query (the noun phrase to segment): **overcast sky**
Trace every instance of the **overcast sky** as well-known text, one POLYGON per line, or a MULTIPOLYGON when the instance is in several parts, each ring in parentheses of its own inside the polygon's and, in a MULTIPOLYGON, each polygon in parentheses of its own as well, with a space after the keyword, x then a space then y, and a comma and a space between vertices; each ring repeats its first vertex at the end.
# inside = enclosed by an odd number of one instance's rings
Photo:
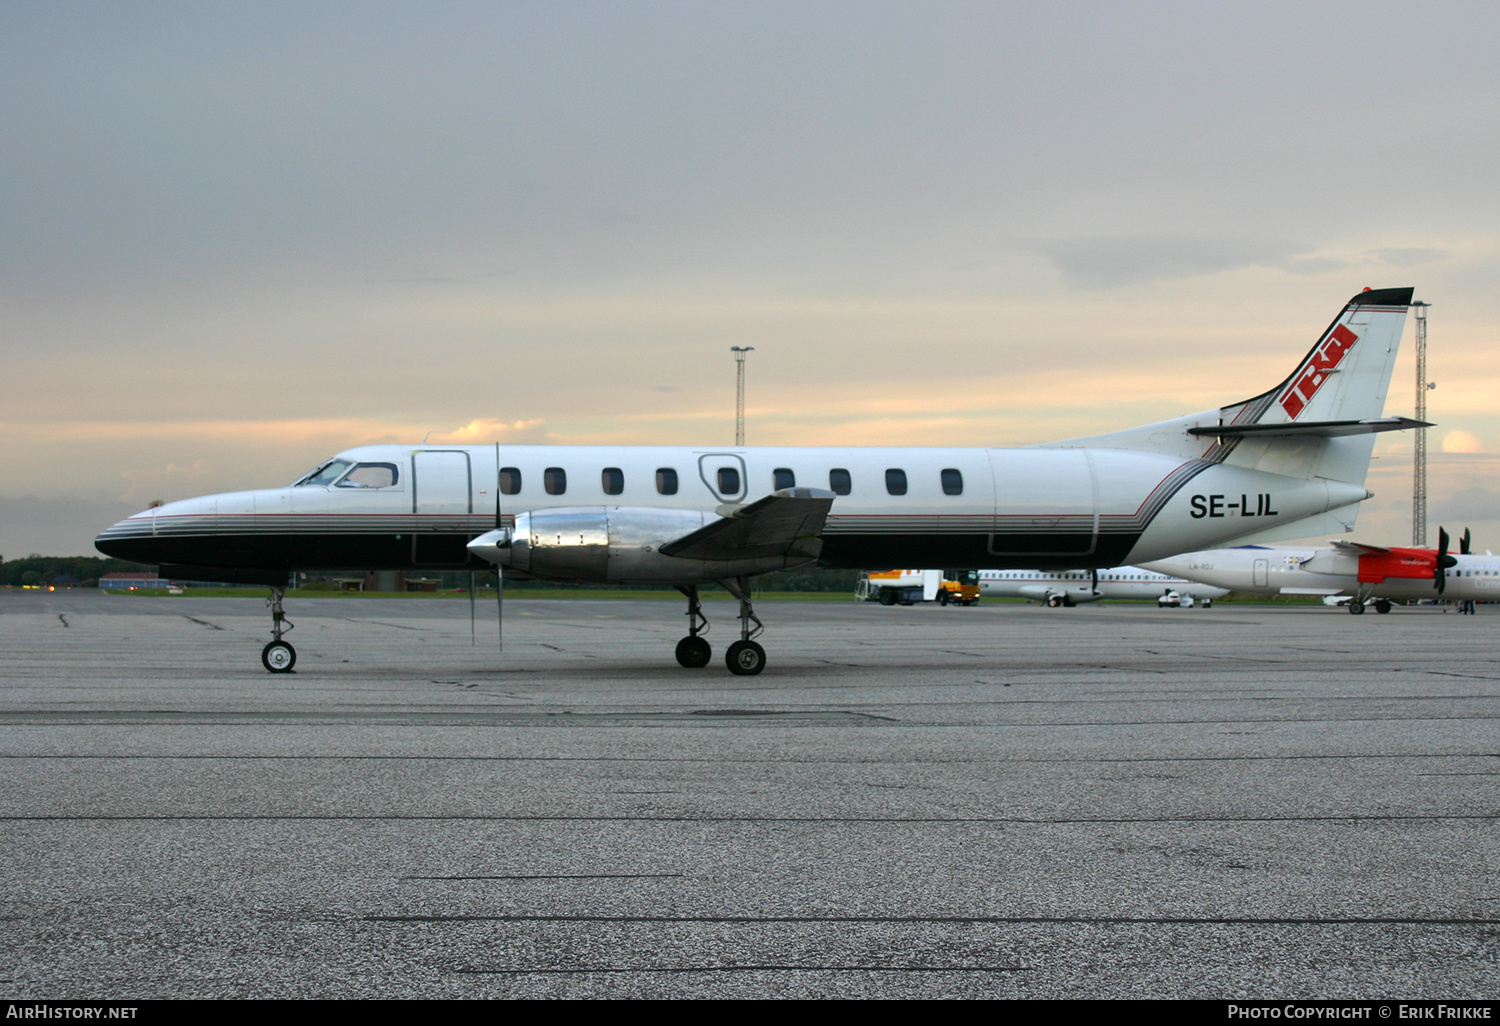
MULTIPOLYGON (((152 500, 282 484, 339 448, 385 440, 726 444, 733 439, 733 345, 749 345, 748 440, 753 444, 1023 444, 1128 426, 1236 401, 1280 381, 1349 296, 1363 287, 1415 286, 1431 310, 1432 525, 1474 526, 1479 546, 1500 549, 1500 352, 1492 326, 1500 246, 1500 7, 1486 4, 916 3, 150 3, 5 0, 0 14, 0 294, 6 447, 0 487, 0 555, 89 553, 96 532, 152 500)), ((1410 440, 1383 435, 1358 538, 1410 542, 1410 440)), ((1411 327, 1387 413, 1412 412, 1411 327)))

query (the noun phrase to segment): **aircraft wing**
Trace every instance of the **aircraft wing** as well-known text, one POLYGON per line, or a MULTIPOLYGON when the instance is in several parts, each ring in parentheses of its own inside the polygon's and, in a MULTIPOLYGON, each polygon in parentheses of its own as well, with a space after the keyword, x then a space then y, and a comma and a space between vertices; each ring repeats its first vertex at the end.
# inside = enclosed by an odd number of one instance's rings
POLYGON ((1391 551, 1389 548, 1354 542, 1344 539, 1329 539, 1330 543, 1334 548, 1343 552, 1355 554, 1374 553, 1387 553, 1391 551))
POLYGON ((814 559, 820 554, 822 545, 821 532, 835 496, 833 492, 809 488, 792 488, 778 491, 747 505, 720 508, 721 519, 661 546, 659 550, 663 555, 708 560, 735 560, 779 555, 798 556, 814 559))

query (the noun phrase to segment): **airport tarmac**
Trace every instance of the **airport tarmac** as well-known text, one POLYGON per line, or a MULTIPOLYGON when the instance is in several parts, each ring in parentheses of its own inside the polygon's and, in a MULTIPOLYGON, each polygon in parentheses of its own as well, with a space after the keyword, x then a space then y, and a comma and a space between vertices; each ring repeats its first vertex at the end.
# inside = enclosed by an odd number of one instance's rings
POLYGON ((507 599, 505 655, 495 652, 492 606, 472 647, 465 600, 293 599, 297 673, 271 676, 259 666, 270 620, 260 600, 0 591, 1 983, 10 998, 519 997, 1500 998, 1500 606, 1469 617, 1421 607, 1355 617, 1337 608, 1223 606, 1179 611, 1120 604, 1064 609, 987 602, 974 609, 766 601, 768 669, 756 678, 730 676, 721 651, 736 635, 731 602, 708 602, 715 662, 685 671, 671 657, 686 620, 680 602, 507 599))

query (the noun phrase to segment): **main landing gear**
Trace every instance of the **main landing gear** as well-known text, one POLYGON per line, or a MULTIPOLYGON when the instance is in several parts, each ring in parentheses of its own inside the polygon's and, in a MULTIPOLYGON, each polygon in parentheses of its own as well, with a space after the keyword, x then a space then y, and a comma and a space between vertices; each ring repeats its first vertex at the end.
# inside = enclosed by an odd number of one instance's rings
POLYGON ((702 612, 697 586, 677 587, 688 599, 689 634, 678 642, 676 649, 676 660, 685 668, 703 668, 711 661, 712 650, 710 645, 701 635, 707 633, 709 624, 702 612))
POLYGON ((262 652, 262 662, 267 671, 274 673, 284 673, 291 672, 296 662, 295 648, 283 640, 283 635, 295 626, 285 618, 283 606, 285 586, 273 586, 271 597, 266 601, 272 612, 273 629, 273 640, 265 646, 262 652))
MULTIPOLYGON (((757 675, 763 670, 766 662, 766 651, 753 639, 763 632, 764 626, 754 612, 748 587, 748 578, 742 577, 718 582, 739 600, 739 617, 741 624, 741 639, 731 644, 726 651, 726 663, 732 674, 739 675, 757 675)), ((702 612, 697 586, 677 587, 688 598, 689 634, 678 642, 675 655, 680 665, 689 668, 702 668, 711 661, 712 648, 702 635, 707 633, 708 623, 702 612)))
POLYGON ((741 622, 741 640, 730 645, 726 653, 726 662, 729 669, 734 675, 757 675, 764 669, 766 658, 765 650, 753 639, 764 631, 764 625, 753 612, 747 577, 741 577, 733 580, 722 580, 721 585, 739 600, 739 618, 741 622))
POLYGON ((1391 600, 1387 598, 1378 598, 1370 602, 1370 593, 1375 588, 1362 588, 1355 592, 1355 597, 1349 599, 1349 611, 1358 616, 1365 611, 1365 603, 1369 603, 1376 607, 1376 612, 1383 615, 1391 611, 1391 600))
MULTIPOLYGON (((1364 613, 1366 604, 1369 598, 1369 591, 1361 589, 1354 596, 1348 604, 1349 612, 1354 615, 1360 615, 1364 613)), ((1392 605, 1388 599, 1378 598, 1372 603, 1377 613, 1382 615, 1387 614, 1391 611, 1392 605)))

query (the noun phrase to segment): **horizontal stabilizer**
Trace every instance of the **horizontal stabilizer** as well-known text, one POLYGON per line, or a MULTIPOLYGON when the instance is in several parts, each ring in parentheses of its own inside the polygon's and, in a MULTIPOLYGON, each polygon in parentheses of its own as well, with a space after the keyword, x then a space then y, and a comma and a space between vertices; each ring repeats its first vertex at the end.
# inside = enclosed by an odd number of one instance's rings
POLYGON ((1335 437, 1432 427, 1431 423, 1403 417, 1391 417, 1377 419, 1271 424, 1262 423, 1188 428, 1189 435, 1224 438, 1243 437, 1286 437, 1290 436, 1335 437))
POLYGON ((658 551, 667 556, 709 560, 739 560, 783 555, 816 558, 822 549, 821 532, 835 496, 833 492, 809 488, 792 488, 778 491, 745 506, 719 508, 723 518, 661 546, 658 551))

